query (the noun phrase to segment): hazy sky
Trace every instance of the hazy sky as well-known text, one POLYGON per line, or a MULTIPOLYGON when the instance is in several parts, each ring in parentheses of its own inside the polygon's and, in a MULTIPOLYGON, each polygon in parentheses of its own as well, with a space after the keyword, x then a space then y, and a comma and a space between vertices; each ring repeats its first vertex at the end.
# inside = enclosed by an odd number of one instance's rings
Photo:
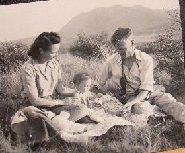
POLYGON ((132 6, 136 5, 140 5, 154 9, 171 9, 178 8, 178 0, 50 0, 50 1, 30 3, 24 4, 17 4, 5 6, 1 5, 0 8, 0 41, 17 39, 31 37, 39 34, 44 31, 57 31, 61 29, 71 18, 83 12, 87 12, 97 7, 109 7, 113 5, 132 6))

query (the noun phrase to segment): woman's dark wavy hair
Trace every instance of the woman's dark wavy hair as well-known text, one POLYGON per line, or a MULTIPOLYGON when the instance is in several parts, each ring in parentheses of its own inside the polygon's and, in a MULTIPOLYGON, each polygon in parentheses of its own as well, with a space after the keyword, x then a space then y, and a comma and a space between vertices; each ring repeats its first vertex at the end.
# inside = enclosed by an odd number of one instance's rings
POLYGON ((29 56, 34 59, 38 59, 40 55, 40 51, 39 50, 40 48, 44 50, 42 51, 46 51, 45 52, 51 49, 51 45, 53 44, 57 44, 60 43, 61 39, 59 35, 55 32, 44 32, 42 33, 36 38, 34 42, 31 46, 30 50, 28 52, 28 56, 29 56))
POLYGON ((116 44, 119 40, 128 38, 131 34, 132 32, 130 28, 121 28, 121 27, 117 29, 114 33, 111 38, 111 42, 115 47, 116 44))

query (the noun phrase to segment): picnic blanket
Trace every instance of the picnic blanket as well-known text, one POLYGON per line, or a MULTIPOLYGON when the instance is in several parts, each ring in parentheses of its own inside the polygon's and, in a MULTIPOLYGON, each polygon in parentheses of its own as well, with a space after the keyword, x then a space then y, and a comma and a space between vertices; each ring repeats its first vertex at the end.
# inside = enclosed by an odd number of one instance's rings
POLYGON ((151 105, 150 101, 148 100, 143 101, 136 104, 131 107, 131 109, 125 109, 124 106, 119 100, 112 96, 107 94, 108 95, 104 95, 98 99, 102 102, 102 107, 105 111, 106 113, 116 115, 122 117, 122 118, 131 122, 134 123, 136 128, 140 128, 146 126, 151 115, 152 116, 157 117, 161 116, 162 117, 166 116, 157 105, 151 105))
POLYGON ((76 123, 73 121, 69 121, 69 114, 63 110, 60 115, 56 115, 49 111, 42 112, 33 110, 33 106, 29 107, 32 109, 31 113, 36 113, 40 114, 40 118, 33 119, 29 119, 28 114, 24 114, 21 110, 17 111, 15 115, 12 118, 11 126, 13 131, 21 135, 25 134, 30 137, 31 140, 45 141, 49 140, 48 125, 57 134, 63 139, 68 142, 88 142, 88 140, 95 136, 100 136, 108 131, 112 127, 116 125, 129 126, 133 126, 137 128, 143 127, 148 124, 148 119, 149 121, 150 116, 165 116, 165 114, 170 115, 177 121, 182 122, 180 123, 185 123, 185 105, 178 102, 169 94, 165 93, 159 93, 154 95, 155 105, 151 105, 149 101, 140 102, 136 105, 130 110, 124 111, 124 106, 116 98, 109 95, 104 95, 95 100, 101 100, 102 106, 96 108, 90 112, 89 111, 89 116, 94 120, 98 121, 98 124, 84 124, 76 123), (120 117, 116 116, 121 111, 120 117))
POLYGON ((158 106, 164 113, 165 111, 165 114, 172 116, 175 120, 180 122, 184 124, 185 122, 185 105, 183 103, 179 102, 169 93, 164 93, 160 92, 153 96, 155 96, 154 104, 158 106))
POLYGON ((42 141, 48 141, 52 136, 53 135, 49 133, 48 128, 53 130, 55 134, 60 135, 61 139, 62 139, 68 142, 88 142, 88 140, 95 136, 101 136, 101 135, 106 133, 110 128, 116 125, 121 125, 125 126, 130 125, 134 126, 135 124, 120 117, 105 113, 103 110, 95 111, 93 114, 91 111, 92 117, 94 116, 97 120, 97 117, 103 118, 105 119, 101 120, 98 124, 84 124, 76 123, 72 121, 68 120, 69 116, 66 112, 61 112, 61 114, 57 115, 53 114, 53 112, 47 111, 40 111, 36 108, 32 106, 27 107, 22 109, 27 109, 28 113, 26 115, 25 111, 21 110, 17 111, 16 114, 12 117, 11 122, 11 126, 13 131, 20 135, 25 136, 26 136, 28 140, 27 141, 37 142, 42 141), (38 117, 33 119, 28 116, 32 116, 36 114, 37 114, 38 117))

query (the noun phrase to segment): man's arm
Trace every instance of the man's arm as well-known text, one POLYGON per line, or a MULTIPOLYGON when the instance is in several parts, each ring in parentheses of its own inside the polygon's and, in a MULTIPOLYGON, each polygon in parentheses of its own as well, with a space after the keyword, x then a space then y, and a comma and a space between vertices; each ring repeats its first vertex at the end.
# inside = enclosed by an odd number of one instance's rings
POLYGON ((127 107, 132 106, 134 104, 144 100, 148 95, 149 93, 153 91, 153 81, 154 83, 153 78, 153 60, 149 55, 145 55, 145 59, 142 62, 140 66, 140 78, 141 84, 139 89, 139 93, 134 99, 130 100, 128 100, 128 103, 124 106, 127 107))
POLYGON ((124 105, 125 108, 130 107, 135 104, 139 102, 140 102, 146 98, 149 93, 149 91, 143 91, 145 90, 139 92, 139 93, 134 99, 130 100, 127 101, 127 104, 124 105))

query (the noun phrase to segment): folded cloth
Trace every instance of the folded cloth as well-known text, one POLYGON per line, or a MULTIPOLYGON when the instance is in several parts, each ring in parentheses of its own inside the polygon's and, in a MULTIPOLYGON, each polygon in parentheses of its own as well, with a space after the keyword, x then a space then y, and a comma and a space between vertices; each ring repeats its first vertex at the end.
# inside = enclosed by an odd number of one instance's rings
POLYGON ((69 120, 70 116, 69 112, 63 110, 57 115, 51 111, 49 111, 45 109, 39 109, 33 106, 29 106, 19 110, 15 114, 11 119, 11 127, 12 131, 13 131, 19 135, 24 137, 25 141, 32 141, 32 143, 37 142, 48 141, 50 138, 63 132, 66 133, 81 133, 85 131, 86 131, 86 125, 80 124, 74 122, 69 120))
POLYGON ((158 106, 154 105, 152 105, 151 106, 150 101, 146 100, 148 101, 144 101, 134 104, 133 106, 132 104, 131 110, 121 114, 122 117, 134 123, 135 123, 136 127, 136 128, 140 128, 146 126, 148 123, 150 115, 151 116, 159 117, 160 116, 165 116, 165 114, 161 112, 161 111, 158 106))
POLYGON ((155 95, 155 101, 154 103, 164 112, 168 115, 172 116, 175 120, 180 122, 184 124, 185 122, 185 105, 183 103, 179 102, 177 102, 175 98, 169 93, 159 93, 155 95))
POLYGON ((46 124, 46 122, 44 118, 41 116, 46 117, 46 114, 41 110, 33 106, 28 106, 30 107, 26 107, 17 111, 11 119, 11 127, 12 131, 13 131, 24 139, 25 141, 33 143, 38 142, 47 141, 49 140, 48 131, 46 124))
POLYGON ((23 110, 19 110, 12 118, 11 126, 13 131, 21 135, 26 135, 28 139, 33 141, 34 142, 39 142, 49 140, 49 138, 53 136, 49 132, 48 127, 54 131, 54 134, 56 134, 60 135, 62 139, 68 142, 88 142, 88 140, 95 136, 101 136, 101 135, 106 133, 110 128, 116 125, 130 125, 135 126, 135 124, 120 117, 105 113, 103 110, 96 111, 97 113, 97 118, 95 112, 90 112, 90 116, 95 118, 99 120, 99 124, 83 124, 75 123, 74 121, 70 121, 68 112, 62 112, 58 115, 53 116, 53 113, 49 111, 44 110, 40 111, 32 106, 32 107, 23 108, 23 110), (29 118, 27 115, 29 115, 33 117, 38 116, 38 118, 29 118), (28 114, 25 113, 24 108, 28 113, 28 114))

